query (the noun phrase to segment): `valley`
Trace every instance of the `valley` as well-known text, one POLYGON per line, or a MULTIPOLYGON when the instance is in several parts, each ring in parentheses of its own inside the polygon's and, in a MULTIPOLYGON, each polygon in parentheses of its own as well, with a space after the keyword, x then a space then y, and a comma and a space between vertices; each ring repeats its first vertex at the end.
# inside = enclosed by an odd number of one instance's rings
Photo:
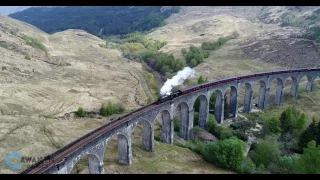
MULTIPOLYGON (((1 119, 0 117, 1 130, 0 155, 4 157, 14 151, 24 152, 26 155, 41 156, 52 152, 76 138, 99 126, 106 120, 105 118, 92 120, 73 119, 74 113, 80 106, 89 112, 98 112, 102 103, 110 101, 114 103, 122 103, 128 111, 139 107, 145 104, 147 99, 136 71, 142 71, 142 66, 138 63, 132 62, 124 67, 124 62, 119 51, 100 48, 99 43, 103 45, 104 41, 81 30, 69 30, 51 35, 47 34, 32 26, 5 16, 0 16, 1 34, 0 41, 9 45, 5 48, 0 46, 1 66, 7 68, 1 71, 0 105, 1 119), (47 57, 44 52, 29 45, 19 36, 23 34, 38 39, 46 47, 47 57), (43 130, 44 126, 51 134, 49 138, 43 130), (17 34, 12 34, 10 30, 14 30, 17 34), (30 56, 30 61, 25 57, 30 56)), ((1 173, 11 173, 4 161, 0 161, 1 173)))
MULTIPOLYGON (((0 16, 0 66, 2 67, 0 79, 0 173, 6 173, 13 174, 18 172, 8 168, 5 162, 5 157, 12 152, 19 152, 24 155, 33 156, 43 156, 50 153, 109 121, 119 115, 104 117, 98 115, 102 103, 121 103, 126 109, 124 114, 147 104, 151 94, 155 100, 156 92, 150 86, 152 80, 147 77, 148 72, 146 66, 138 60, 129 60, 124 57, 120 48, 105 48, 106 40, 79 29, 70 29, 49 34, 29 24, 11 18, 7 16, 0 16), (79 107, 83 107, 88 112, 93 113, 91 117, 79 118, 74 116, 79 107), (33 43, 32 38, 38 40, 33 43)), ((192 46, 201 47, 202 42, 214 42, 220 38, 238 34, 236 38, 230 40, 216 50, 210 52, 210 56, 194 68, 198 75, 190 79, 180 88, 196 84, 200 75, 211 80, 252 73, 292 68, 315 67, 320 67, 320 58, 319 45, 314 40, 302 38, 307 32, 306 28, 299 26, 282 26, 284 12, 295 12, 297 20, 311 14, 316 8, 306 8, 300 11, 296 11, 287 7, 266 8, 253 6, 247 7, 220 7, 182 6, 179 12, 171 15, 165 20, 166 24, 156 28, 146 33, 145 38, 167 43, 158 50, 167 54, 171 54, 176 58, 185 59, 181 51, 192 46)), ((148 152, 141 149, 141 126, 134 132, 132 149, 133 163, 129 166, 118 165, 117 152, 117 141, 113 140, 105 153, 104 166, 105 173, 133 174, 165 173, 223 174, 237 173, 231 170, 219 167, 204 160, 202 156, 187 148, 180 147, 176 144, 171 146, 155 140, 155 152, 148 152)), ((289 96, 291 82, 286 83, 284 106, 279 108, 272 105, 269 109, 260 114, 258 118, 266 120, 275 116, 279 116, 289 105, 294 105, 309 115, 308 124, 313 116, 319 122, 319 94, 320 82, 317 78, 315 92, 307 93, 305 89, 306 78, 301 81, 299 97, 295 98, 289 96)), ((82 159, 73 170, 73 173, 88 173, 87 159, 82 159)), ((259 86, 255 86, 253 95, 255 104, 259 91, 259 86)), ((239 103, 242 104, 244 96, 244 86, 240 91, 239 103)), ((276 83, 272 87, 270 100, 274 98, 276 83)), ((157 125, 155 135, 159 135, 161 126, 157 125)), ((256 115, 241 114, 249 119, 256 115)), ((158 87, 162 86, 164 82, 158 79, 158 87)))

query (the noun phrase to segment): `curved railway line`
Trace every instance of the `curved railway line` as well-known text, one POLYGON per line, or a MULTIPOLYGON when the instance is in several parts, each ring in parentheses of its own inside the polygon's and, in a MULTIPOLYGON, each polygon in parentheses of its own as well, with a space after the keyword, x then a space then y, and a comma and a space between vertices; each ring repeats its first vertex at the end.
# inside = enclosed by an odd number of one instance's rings
POLYGON ((143 113, 153 108, 166 101, 171 100, 179 96, 188 94, 201 89, 210 87, 225 83, 232 81, 236 81, 256 77, 277 74, 291 73, 296 72, 300 72, 319 71, 320 73, 320 68, 310 68, 306 69, 295 69, 276 71, 259 73, 247 75, 228 78, 215 81, 208 82, 203 84, 197 85, 175 92, 170 95, 161 98, 157 101, 129 113, 124 116, 110 122, 94 130, 79 138, 65 146, 53 153, 47 156, 42 160, 20 173, 25 174, 40 174, 44 172, 53 166, 58 165, 64 162, 65 158, 66 158, 71 154, 91 141, 108 132, 120 126, 129 121, 134 117, 143 113))

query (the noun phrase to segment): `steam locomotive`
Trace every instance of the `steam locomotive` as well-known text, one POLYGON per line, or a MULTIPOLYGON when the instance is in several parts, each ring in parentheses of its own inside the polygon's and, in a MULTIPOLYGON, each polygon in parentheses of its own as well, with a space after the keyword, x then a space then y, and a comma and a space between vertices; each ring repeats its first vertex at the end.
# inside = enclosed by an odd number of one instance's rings
POLYGON ((179 89, 178 91, 176 91, 169 95, 164 95, 160 96, 157 102, 155 103, 158 104, 162 103, 168 100, 172 100, 172 99, 181 95, 182 93, 181 89, 180 91, 179 89))
POLYGON ((220 84, 233 81, 239 81, 239 80, 251 78, 263 76, 276 74, 291 73, 295 72, 314 71, 320 71, 320 68, 305 68, 303 69, 294 69, 277 71, 267 72, 260 73, 247 75, 242 76, 238 76, 220 80, 218 81, 213 81, 205 83, 200 85, 196 85, 186 88, 185 89, 176 91, 169 95, 160 96, 156 102, 154 103, 156 104, 160 104, 166 101, 171 100, 179 96, 186 94, 205 88, 211 87, 220 84))

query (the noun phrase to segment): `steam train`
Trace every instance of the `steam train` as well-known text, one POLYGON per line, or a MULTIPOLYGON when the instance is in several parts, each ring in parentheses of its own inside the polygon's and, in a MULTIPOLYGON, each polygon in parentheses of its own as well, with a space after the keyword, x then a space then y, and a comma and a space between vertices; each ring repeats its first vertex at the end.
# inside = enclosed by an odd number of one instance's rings
POLYGON ((277 74, 290 73, 298 72, 313 71, 320 71, 320 68, 306 68, 302 69, 298 69, 284 70, 278 71, 266 72, 254 74, 247 75, 234 77, 230 78, 224 79, 217 81, 208 82, 200 85, 196 85, 180 90, 174 92, 169 95, 160 96, 156 102, 154 103, 157 104, 157 105, 180 96, 205 88, 211 87, 220 84, 233 81, 239 81, 239 80, 251 78, 264 76, 269 75, 277 74))
POLYGON ((172 100, 172 99, 181 95, 183 93, 181 92, 183 91, 179 90, 177 91, 176 91, 169 95, 164 95, 159 97, 158 101, 155 103, 158 104, 162 103, 168 100, 172 100))

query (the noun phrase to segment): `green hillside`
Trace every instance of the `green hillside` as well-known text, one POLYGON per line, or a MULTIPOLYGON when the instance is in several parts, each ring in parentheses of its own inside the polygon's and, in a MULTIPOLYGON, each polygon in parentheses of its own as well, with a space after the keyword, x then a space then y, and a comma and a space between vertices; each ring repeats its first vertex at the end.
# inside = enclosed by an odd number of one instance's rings
POLYGON ((66 7, 33 7, 10 15, 10 17, 29 23, 48 33, 53 33, 69 29, 81 29, 95 35, 110 35, 125 34, 136 31, 147 31, 153 28, 164 25, 164 19, 168 17, 173 13, 179 12, 180 8, 178 7, 173 7, 165 8, 161 6, 68 6, 66 7))

